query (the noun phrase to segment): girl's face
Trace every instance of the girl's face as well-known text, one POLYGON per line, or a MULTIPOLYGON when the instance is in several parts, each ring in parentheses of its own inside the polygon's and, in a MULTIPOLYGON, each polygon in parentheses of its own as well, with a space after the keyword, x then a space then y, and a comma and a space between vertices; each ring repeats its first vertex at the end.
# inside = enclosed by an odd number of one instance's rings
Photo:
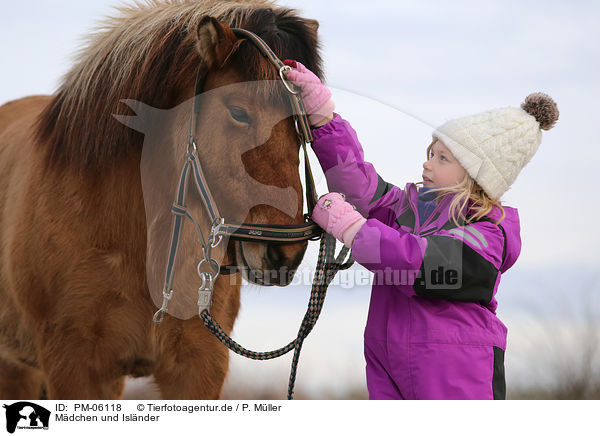
POLYGON ((446 187, 458 184, 464 179, 466 172, 458 161, 442 141, 436 139, 431 148, 429 159, 423 165, 424 170, 423 175, 423 186, 428 187, 435 187, 439 188, 446 187))

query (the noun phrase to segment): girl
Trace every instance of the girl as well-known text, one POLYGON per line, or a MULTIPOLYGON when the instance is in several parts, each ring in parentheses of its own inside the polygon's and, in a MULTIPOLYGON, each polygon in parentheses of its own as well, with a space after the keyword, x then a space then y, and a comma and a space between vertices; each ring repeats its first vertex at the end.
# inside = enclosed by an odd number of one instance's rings
POLYGON ((363 150, 352 127, 338 114, 334 114, 331 93, 314 74, 295 61, 287 60, 286 64, 292 67, 286 77, 302 89, 302 95, 313 130, 314 141, 312 145, 324 172, 331 192, 320 199, 313 213, 313 220, 351 249, 355 260, 374 273, 369 313, 364 335, 367 384, 370 399, 505 399, 504 353, 506 348, 507 328, 496 315, 497 303, 495 297, 501 275, 515 263, 521 249, 519 217, 516 209, 502 205, 500 199, 535 153, 541 141, 541 129, 549 130, 558 119, 558 108, 549 96, 540 93, 530 94, 520 108, 503 108, 449 121, 433 131, 433 142, 428 146, 422 183, 407 183, 403 190, 385 181, 363 157, 363 150))

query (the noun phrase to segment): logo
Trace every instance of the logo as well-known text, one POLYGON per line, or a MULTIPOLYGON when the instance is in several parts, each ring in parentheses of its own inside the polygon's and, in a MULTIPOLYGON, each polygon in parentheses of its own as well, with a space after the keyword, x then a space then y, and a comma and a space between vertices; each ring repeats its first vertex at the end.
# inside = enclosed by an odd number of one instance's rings
POLYGON ((14 433, 16 429, 48 429, 51 412, 48 410, 34 403, 22 401, 23 402, 17 402, 11 405, 2 405, 6 410, 6 426, 8 433, 14 433))

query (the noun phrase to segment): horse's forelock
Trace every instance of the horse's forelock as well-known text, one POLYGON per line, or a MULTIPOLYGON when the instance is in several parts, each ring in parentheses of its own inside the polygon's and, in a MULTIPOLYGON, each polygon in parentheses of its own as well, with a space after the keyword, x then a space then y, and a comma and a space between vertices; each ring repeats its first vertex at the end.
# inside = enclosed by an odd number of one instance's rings
MULTIPOLYGON (((296 15, 296 11, 292 9, 283 9, 261 8, 255 10, 250 14, 245 15, 244 20, 233 20, 240 22, 240 26, 260 36, 265 42, 281 60, 292 59, 299 61, 320 77, 322 77, 321 59, 319 55, 316 34, 308 25, 306 20, 296 15)), ((239 46, 232 60, 237 69, 243 73, 244 80, 259 80, 264 81, 263 92, 266 99, 277 99, 286 98, 284 88, 278 83, 279 75, 277 69, 260 55, 256 46, 248 40, 239 46)))
MULTIPOLYGON (((171 0, 166 2, 153 0, 143 4, 137 3, 133 6, 120 8, 121 17, 106 19, 101 29, 91 37, 87 46, 79 54, 79 61, 67 75, 52 102, 40 116, 37 135, 48 151, 48 164, 65 164, 76 167, 82 172, 88 169, 104 167, 140 148, 142 143, 141 135, 116 121, 112 116, 128 110, 120 101, 124 99, 133 99, 158 108, 172 108, 188 97, 185 93, 192 89, 200 59, 195 47, 197 26, 202 17, 211 15, 233 27, 240 27, 258 33, 281 59, 292 58, 301 62, 318 75, 322 73, 315 32, 306 20, 297 16, 294 10, 279 8, 267 0, 255 0, 239 2, 171 0)), ((282 88, 274 85, 279 73, 258 54, 252 44, 243 42, 231 60, 246 80, 266 80, 265 95, 280 95, 282 88)))

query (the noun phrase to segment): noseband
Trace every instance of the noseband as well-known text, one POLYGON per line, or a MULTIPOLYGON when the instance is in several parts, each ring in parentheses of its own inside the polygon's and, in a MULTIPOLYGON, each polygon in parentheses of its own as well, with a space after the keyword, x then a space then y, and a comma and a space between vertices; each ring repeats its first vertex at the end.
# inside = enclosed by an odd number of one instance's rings
POLYGON ((305 223, 298 225, 274 225, 239 223, 226 223, 220 214, 209 189, 197 155, 196 120, 199 114, 199 96, 203 91, 206 72, 201 68, 198 72, 185 161, 179 180, 176 197, 171 209, 173 216, 170 245, 164 285, 162 307, 154 314, 154 322, 159 325, 168 311, 167 306, 172 296, 176 260, 185 218, 193 222, 198 232, 204 256, 196 268, 202 282, 198 292, 199 315, 208 329, 224 344, 233 351, 246 357, 261 360, 272 359, 295 349, 288 391, 288 399, 292 398, 296 369, 303 340, 310 333, 320 313, 328 285, 338 270, 348 268, 354 263, 350 254, 346 263, 341 263, 350 250, 344 246, 336 259, 334 256, 336 240, 331 235, 327 235, 310 217, 317 202, 317 197, 306 147, 313 139, 308 118, 298 89, 286 79, 285 74, 290 67, 283 64, 266 43, 255 34, 244 29, 235 28, 231 30, 238 36, 248 38, 277 69, 289 96, 296 130, 304 152, 306 192, 308 213, 304 215, 305 223), (224 236, 243 241, 287 244, 322 239, 308 308, 296 339, 280 349, 268 352, 253 352, 242 347, 228 336, 210 313, 214 282, 219 275, 233 272, 231 268, 222 266, 211 255, 211 251, 220 244, 224 236), (206 239, 199 225, 188 211, 185 202, 190 172, 212 223, 210 233, 206 239), (211 270, 205 273, 200 269, 205 262, 211 270))

